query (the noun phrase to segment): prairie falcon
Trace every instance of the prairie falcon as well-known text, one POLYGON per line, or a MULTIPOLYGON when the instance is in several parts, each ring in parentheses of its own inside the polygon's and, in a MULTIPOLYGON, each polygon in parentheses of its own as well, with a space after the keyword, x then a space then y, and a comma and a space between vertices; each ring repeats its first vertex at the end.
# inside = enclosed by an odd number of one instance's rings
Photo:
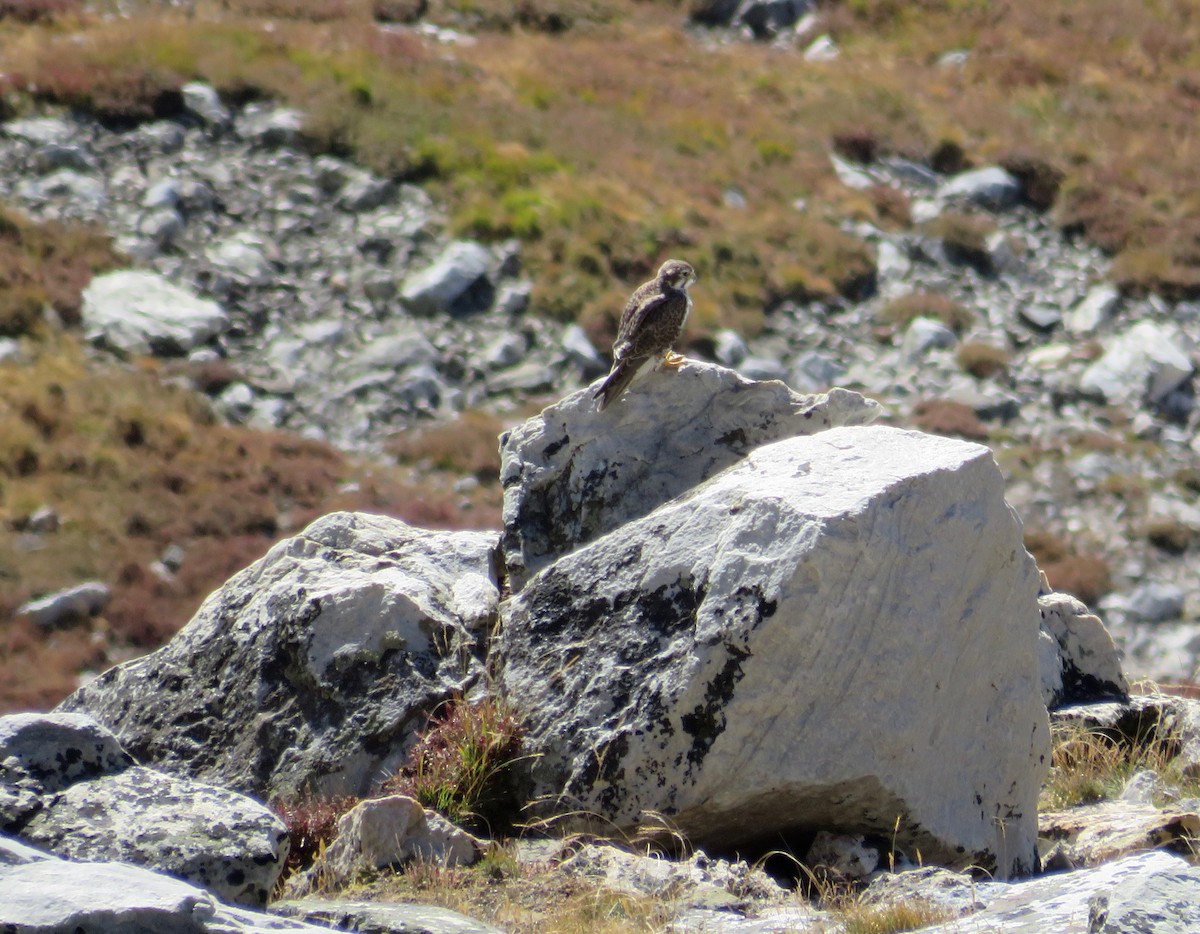
POLYGON ((691 307, 691 299, 686 290, 697 279, 693 267, 686 262, 672 259, 662 264, 655 278, 636 288, 622 314, 617 337, 613 346, 613 365, 611 371, 594 395, 599 401, 597 407, 601 412, 621 394, 641 369, 648 364, 677 368, 686 358, 673 352, 671 347, 681 334, 691 307))

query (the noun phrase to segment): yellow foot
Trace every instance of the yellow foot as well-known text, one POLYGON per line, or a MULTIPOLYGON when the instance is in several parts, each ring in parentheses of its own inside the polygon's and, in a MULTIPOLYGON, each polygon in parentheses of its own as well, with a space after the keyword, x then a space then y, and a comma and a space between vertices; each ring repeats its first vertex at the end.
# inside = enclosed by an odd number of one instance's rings
POLYGON ((687 361, 686 357, 670 350, 663 360, 661 365, 666 368, 672 369, 676 369, 683 365, 687 361))

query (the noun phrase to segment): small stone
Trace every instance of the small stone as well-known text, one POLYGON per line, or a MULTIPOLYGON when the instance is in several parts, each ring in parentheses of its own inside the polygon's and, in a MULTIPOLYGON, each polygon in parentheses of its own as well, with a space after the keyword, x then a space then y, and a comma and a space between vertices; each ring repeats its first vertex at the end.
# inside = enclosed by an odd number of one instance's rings
POLYGON ((568 359, 582 368, 586 377, 591 377, 600 375, 608 370, 608 366, 588 337, 583 328, 577 324, 572 324, 565 328, 561 339, 561 343, 568 359))
POLYGON ((523 359, 527 351, 526 340, 518 334, 504 334, 494 340, 484 349, 483 358, 485 367, 492 370, 501 370, 515 365, 523 359))
POLYGON ((223 129, 228 127, 231 121, 230 114, 221 101, 218 92, 209 85, 199 82, 192 82, 185 85, 181 90, 185 110, 205 125, 214 129, 223 129))
POLYGON ((100 613, 107 605, 111 598, 111 589, 102 582, 89 582, 62 590, 39 599, 26 602, 17 608, 16 614, 26 616, 38 626, 48 629, 66 626, 85 620, 100 613))
POLYGON ((72 143, 78 132, 75 126, 68 121, 56 118, 45 117, 10 121, 0 126, 5 136, 41 146, 59 144, 66 145, 72 143))
POLYGON ((992 210, 999 211, 1013 207, 1020 201, 1022 190, 1020 180, 999 166, 991 166, 958 174, 949 179, 939 188, 938 195, 943 201, 962 201, 992 210))
POLYGON ((790 374, 788 382, 794 388, 800 391, 809 393, 822 392, 834 386, 846 373, 846 368, 833 359, 814 350, 802 355, 797 361, 790 374))
POLYGON ((97 166, 95 161, 83 148, 77 145, 52 144, 42 147, 34 156, 34 168, 41 173, 47 173, 60 169, 70 169, 86 173, 96 172, 97 166))
POLYGON ((1066 328, 1069 333, 1078 336, 1084 336, 1092 334, 1102 325, 1112 318, 1120 301, 1120 293, 1113 285, 1102 284, 1092 288, 1087 294, 1069 313, 1066 320, 1066 328))
POLYGON ((911 322, 901 343, 901 350, 907 360, 913 361, 921 359, 932 350, 952 348, 957 344, 958 339, 953 330, 935 318, 919 317, 911 322))
POLYGON ((373 210, 391 199, 395 192, 394 185, 389 181, 372 176, 364 172, 353 173, 341 188, 338 204, 343 210, 353 213, 360 213, 373 210))
POLYGON ((1039 303, 1022 304, 1018 309, 1018 315, 1024 322, 1041 331, 1051 331, 1062 322, 1062 315, 1058 308, 1047 304, 1039 303))
POLYGON ((490 257, 485 247, 470 241, 457 241, 448 245, 430 265, 413 275, 405 282, 402 292, 402 300, 414 313, 428 315, 444 312, 464 311, 480 303, 486 295, 490 299, 492 288, 488 276, 490 257))
POLYGON ((723 329, 716 334, 714 340, 714 355, 717 361, 723 365, 736 369, 749 355, 749 350, 743 338, 735 331, 728 329, 723 329))
POLYGON ((1177 585, 1157 582, 1148 582, 1137 587, 1127 595, 1127 608, 1131 620, 1154 623, 1178 619, 1183 615, 1186 595, 1183 589, 1177 585))

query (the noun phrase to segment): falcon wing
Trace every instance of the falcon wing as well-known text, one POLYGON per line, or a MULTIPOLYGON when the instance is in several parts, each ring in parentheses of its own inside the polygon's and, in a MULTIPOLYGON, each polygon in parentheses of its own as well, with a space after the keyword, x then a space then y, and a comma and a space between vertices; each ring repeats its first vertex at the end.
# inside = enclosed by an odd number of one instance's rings
POLYGON ((613 351, 616 360, 632 357, 643 357, 662 352, 667 348, 658 346, 662 339, 659 333, 661 328, 656 326, 657 320, 672 308, 675 302, 687 300, 684 296, 658 293, 650 296, 633 296, 623 316, 621 326, 613 351))

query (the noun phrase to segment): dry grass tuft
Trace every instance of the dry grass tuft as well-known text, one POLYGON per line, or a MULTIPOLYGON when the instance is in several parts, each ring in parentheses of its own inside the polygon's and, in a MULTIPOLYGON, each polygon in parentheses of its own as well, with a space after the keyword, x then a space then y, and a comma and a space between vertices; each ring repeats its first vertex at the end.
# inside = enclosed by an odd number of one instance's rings
POLYGON ((1051 769, 1039 800, 1039 810, 1054 810, 1101 801, 1118 795, 1132 776, 1140 771, 1151 770, 1159 774, 1168 785, 1175 785, 1190 794, 1195 792, 1196 779, 1185 777, 1177 759, 1180 749, 1180 737, 1176 728, 1168 722, 1137 723, 1133 733, 1094 729, 1071 723, 1053 725, 1051 769))
POLYGON ((460 697, 447 702, 432 718, 412 749, 405 765, 382 785, 387 793, 408 795, 456 823, 478 831, 494 834, 511 828, 523 803, 517 799, 512 766, 521 756, 522 728, 515 712, 501 700, 490 697, 472 703, 460 697))
POLYGON ((957 917, 954 911, 920 898, 881 906, 856 904, 839 912, 843 934, 897 934, 901 932, 914 931, 935 924, 951 921, 957 917))
POLYGON ((924 431, 934 434, 958 437, 976 441, 986 441, 989 436, 988 429, 971 408, 967 405, 949 400, 935 400, 923 400, 913 409, 912 420, 915 425, 924 431))
POLYGON ((989 379, 1006 373, 1011 359, 1006 347, 986 341, 965 341, 956 349, 956 361, 963 370, 978 379, 989 379))
POLYGON ((880 322, 889 326, 902 333, 916 318, 924 317, 936 319, 959 334, 970 326, 974 319, 973 313, 947 296, 936 292, 919 291, 892 299, 879 309, 877 316, 880 322))

